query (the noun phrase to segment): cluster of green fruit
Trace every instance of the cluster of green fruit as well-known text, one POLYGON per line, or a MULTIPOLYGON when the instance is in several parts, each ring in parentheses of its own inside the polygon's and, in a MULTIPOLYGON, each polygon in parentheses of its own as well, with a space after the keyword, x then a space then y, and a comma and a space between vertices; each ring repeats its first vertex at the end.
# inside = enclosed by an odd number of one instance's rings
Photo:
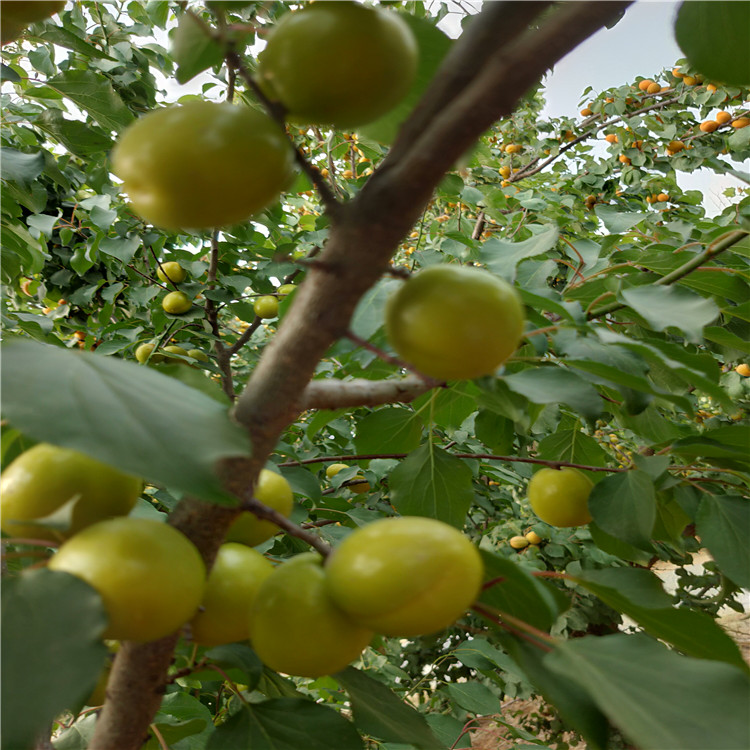
MULTIPOLYGON (((275 201, 292 179, 295 157, 282 125, 257 109, 195 100, 181 106, 152 111, 124 131, 112 154, 113 172, 123 180, 123 186, 137 212, 149 222, 168 229, 205 229, 242 222, 275 201)), ((268 35, 267 44, 259 58, 258 81, 266 96, 281 107, 290 121, 347 128, 369 122, 386 113, 406 95, 416 75, 418 53, 416 40, 408 24, 397 14, 348 2, 316 2, 284 16, 268 35)))
MULTIPOLYGON (((310 677, 336 672, 358 657, 376 633, 406 637, 435 632, 453 623, 471 604, 479 593, 483 574, 482 559, 473 544, 455 528, 434 519, 414 517, 385 518, 353 531, 325 561, 315 552, 298 555, 276 567, 253 547, 279 531, 276 525, 245 512, 233 523, 208 577, 200 553, 188 539, 167 523, 127 516, 141 492, 142 482, 77 452, 42 443, 17 457, 2 474, 2 527, 6 534, 65 540, 49 562, 49 568, 79 577, 99 592, 109 619, 103 638, 144 642, 167 636, 188 622, 194 642, 210 646, 250 639, 262 662, 281 672, 310 677), (44 526, 49 516, 65 507, 73 519, 64 533, 44 526)), ((254 496, 286 516, 292 512, 292 491, 284 478, 269 470, 262 471, 254 496)))
POLYGON ((294 284, 282 284, 277 288, 275 293, 271 295, 263 295, 258 297, 253 304, 254 313, 261 319, 269 319, 277 317, 279 312, 279 301, 293 292, 296 287, 294 284))

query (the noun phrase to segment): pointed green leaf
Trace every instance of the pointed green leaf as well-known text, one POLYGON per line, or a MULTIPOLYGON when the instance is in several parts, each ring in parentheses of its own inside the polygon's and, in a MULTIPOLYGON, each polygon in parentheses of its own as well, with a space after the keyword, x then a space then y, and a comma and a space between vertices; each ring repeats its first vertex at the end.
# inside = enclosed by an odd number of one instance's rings
POLYGON ((386 445, 389 453, 408 453, 418 447, 422 436, 423 426, 421 419, 414 411, 397 407, 384 407, 373 412, 359 421, 356 428, 355 445, 358 453, 363 454, 381 453, 386 445))
POLYGON ((537 454, 540 458, 548 460, 556 460, 592 466, 606 466, 610 460, 609 456, 600 446, 595 439, 578 429, 561 429, 548 435, 539 442, 537 454))
POLYGON ((453 702, 465 710, 476 715, 492 715, 500 712, 500 699, 485 685, 475 681, 468 681, 459 683, 448 684, 443 688, 453 702))
POLYGON ((680 656, 647 636, 618 634, 600 637, 589 637, 560 643, 556 649, 543 659, 549 669, 578 683, 616 726, 641 750, 742 750, 750 745, 750 724, 747 720, 747 708, 750 703, 750 680, 742 671, 725 663, 680 656))
POLYGON ((644 472, 636 470, 621 472, 608 476, 594 486, 588 501, 589 509, 594 520, 601 529, 615 537, 637 547, 647 550, 651 548, 650 539, 656 517, 656 501, 653 480, 644 472))
POLYGON ((621 234, 626 232, 631 228, 647 218, 648 214, 637 212, 629 212, 619 211, 616 207, 600 204, 594 206, 594 212, 603 223, 608 232, 615 234, 621 234))
POLYGON ((594 419, 602 412, 602 400, 595 388, 576 374, 560 367, 543 367, 545 368, 529 369, 502 378, 511 390, 521 394, 536 404, 564 403, 587 418, 594 419))
POLYGON ((207 396, 150 368, 113 358, 25 341, 12 341, 3 348, 2 386, 4 414, 12 424, 32 437, 78 450, 156 484, 163 484, 201 498, 221 503, 234 502, 223 490, 213 468, 217 461, 228 456, 247 455, 250 448, 246 434, 230 419, 226 408, 207 396))
POLYGON ((95 590, 83 581, 66 573, 40 569, 26 572, 18 578, 4 580, 2 590, 2 749, 32 748, 39 732, 47 731, 53 719, 66 709, 79 708, 93 689, 106 661, 107 650, 100 638, 106 626, 106 617, 101 598, 95 590))
POLYGON ((529 225, 529 229, 534 232, 533 236, 526 240, 515 242, 493 238, 486 241, 482 246, 480 253, 481 260, 490 270, 509 281, 514 281, 516 273, 516 266, 523 260, 540 255, 547 252, 553 248, 557 242, 559 233, 556 225, 529 225))
POLYGON ((423 715, 396 695, 390 688, 359 670, 349 667, 335 675, 335 678, 347 692, 351 701, 354 723, 363 732, 385 741, 406 743, 422 750, 441 750, 443 746, 435 737, 427 724, 423 715))
POLYGON ((221 64, 224 57, 221 45, 210 36, 210 27, 203 24, 193 13, 182 13, 172 39, 172 52, 174 59, 178 66, 175 76, 179 83, 183 84, 208 68, 221 64))
POLYGON ((750 502, 746 497, 725 495, 727 496, 703 495, 696 518, 696 532, 711 553, 720 569, 726 575, 737 585, 746 588, 750 588, 750 546, 747 541, 750 537, 750 502))
POLYGON ((460 529, 464 526, 466 515, 474 499, 471 470, 463 460, 451 456, 442 449, 429 444, 420 447, 404 459, 389 476, 389 484, 392 504, 401 515, 412 515, 436 518, 460 529))

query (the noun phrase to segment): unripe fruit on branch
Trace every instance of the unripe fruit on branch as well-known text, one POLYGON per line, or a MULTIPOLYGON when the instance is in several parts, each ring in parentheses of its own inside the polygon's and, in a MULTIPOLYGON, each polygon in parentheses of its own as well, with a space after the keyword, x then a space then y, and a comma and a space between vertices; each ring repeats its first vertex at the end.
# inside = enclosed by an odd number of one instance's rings
POLYGON ((451 526, 435 519, 418 517, 398 517, 379 520, 353 531, 330 555, 325 564, 329 592, 334 602, 354 620, 363 626, 388 636, 412 636, 436 632, 450 625, 463 614, 479 594, 483 573, 483 565, 478 551, 466 536, 451 526))
POLYGON ((324 570, 320 556, 315 553, 305 553, 294 557, 277 567, 261 586, 249 614, 249 624, 253 648, 263 663, 277 671, 293 675, 313 678, 338 672, 358 657, 371 641, 374 633, 365 627, 356 624, 337 607, 329 594, 324 570))
POLYGON ((174 284, 178 284, 184 281, 187 275, 187 271, 176 262, 171 261, 169 262, 161 263, 157 268, 157 276, 162 282, 167 283, 168 281, 174 284))
POLYGON ((388 300, 386 308, 386 331, 389 341, 400 357, 424 374, 437 379, 470 379, 490 374, 514 352, 520 341, 524 325, 523 305, 515 289, 504 280, 483 269, 445 264, 428 267, 413 276, 388 300))
POLYGON ((258 317, 265 319, 270 319, 278 316, 279 304, 278 299, 272 295, 266 295, 257 298, 253 305, 253 310, 258 317))
POLYGON ((335 463, 329 465, 326 469, 326 478, 330 479, 343 470, 349 468, 347 464, 340 463, 335 463))
MULTIPOLYGON (((267 469, 262 469, 254 493, 254 497, 261 502, 277 511, 287 518, 291 515, 293 504, 293 494, 289 483, 279 474, 267 469)), ((278 526, 270 521, 260 519, 251 512, 245 511, 234 521, 227 534, 226 540, 239 542, 253 547, 260 544, 268 539, 280 530, 278 526)))
POLYGON ((162 301, 162 306, 165 312, 169 314, 178 315, 188 312, 192 306, 192 301, 184 292, 176 291, 167 294, 162 301))
POLYGON ((201 609, 193 618, 191 622, 193 640, 197 643, 212 646, 245 640, 250 637, 248 614, 262 584, 274 570, 270 561, 256 550, 239 543, 225 543, 219 549, 216 559, 209 575, 201 604, 201 609))
POLYGON ((147 221, 168 229, 205 229, 233 224, 247 219, 274 201, 291 180, 294 160, 293 151, 281 128, 267 115, 244 106, 193 100, 183 105, 154 110, 140 118, 123 132, 112 153, 112 170, 123 182, 123 187, 137 212, 147 221))
POLYGON ((62 545, 49 562, 49 569, 69 573, 84 580, 101 594, 109 622, 103 638, 144 642, 159 639, 172 633, 193 616, 201 601, 205 585, 206 569, 199 552, 187 538, 171 526, 158 521, 126 517, 103 521, 87 528, 62 545))
POLYGON ((543 521, 556 527, 569 527, 587 524, 592 520, 587 503, 593 484, 588 477, 576 469, 566 467, 561 469, 542 468, 532 476, 528 486, 528 499, 535 514, 543 521))
POLYGON ((135 351, 135 356, 137 361, 142 364, 147 362, 156 363, 164 361, 165 358, 163 354, 158 353, 152 353, 156 345, 153 343, 145 343, 138 346, 135 351))
POLYGON ((54 540, 75 534, 91 524, 116 516, 129 514, 144 488, 141 480, 79 452, 46 443, 40 443, 20 455, 7 466, 0 477, 0 512, 2 531, 12 537, 23 537, 54 540), (61 532, 24 522, 43 518, 52 514, 72 500, 70 530, 61 532))
POLYGON ((371 8, 352 2, 316 2, 283 16, 269 34, 266 47, 259 57, 258 71, 260 84, 270 98, 282 102, 293 122, 323 124, 346 128, 371 122, 392 109, 408 92, 416 75, 418 58, 417 42, 409 26, 398 14, 371 8))
POLYGON ((719 111, 716 115, 715 119, 718 124, 724 124, 732 120, 732 116, 729 112, 723 111, 719 111))
POLYGON ((701 123, 699 127, 700 131, 706 133, 711 133, 718 129, 719 123, 713 120, 709 120, 701 123))

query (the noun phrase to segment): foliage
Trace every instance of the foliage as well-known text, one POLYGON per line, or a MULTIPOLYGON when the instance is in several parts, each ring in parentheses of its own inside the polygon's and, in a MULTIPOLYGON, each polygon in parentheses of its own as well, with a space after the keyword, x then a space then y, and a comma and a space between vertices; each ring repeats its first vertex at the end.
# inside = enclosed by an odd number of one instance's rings
MULTIPOLYGON (((648 95, 633 81, 603 92, 584 91, 585 117, 543 119, 543 91, 536 85, 448 171, 392 254, 391 265, 376 284, 359 289, 349 327, 317 362, 307 396, 333 385, 332 396, 299 413, 296 400, 268 462, 290 482, 296 502, 287 531, 258 548, 276 562, 305 551, 311 534, 334 546, 354 529, 395 513, 430 516, 462 528, 483 553, 487 584, 472 613, 439 635, 409 639, 376 638, 355 667, 313 680, 284 677, 264 667, 246 642, 209 649, 178 640, 160 709, 149 720, 147 748, 342 748, 425 749, 466 746, 466 729, 477 716, 498 713, 502 700, 542 695, 592 748, 616 747, 617 731, 640 747, 727 750, 746 746, 747 666, 714 618, 721 608, 740 609, 739 587, 748 587, 750 380, 734 369, 750 356, 750 199, 747 188, 727 188, 724 210, 709 217, 700 191, 680 189, 679 173, 741 174, 740 164, 750 156, 750 127, 732 127, 749 112, 743 50, 721 56, 728 85, 709 80, 685 58, 671 71, 648 71, 661 90, 648 95), (390 399, 346 401, 349 386, 386 386, 404 372, 384 334, 385 303, 406 275, 437 263, 478 264, 516 286, 527 312, 523 344, 495 375, 406 392, 394 388, 390 399), (528 480, 539 466, 575 466, 593 481, 590 525, 558 529, 536 519, 525 496, 528 480), (653 571, 664 563, 677 566, 677 589, 667 592, 653 571), (542 540, 516 551, 507 541, 532 529, 542 540), (732 117, 709 133, 698 127, 719 109, 732 117), (691 556, 704 546, 713 558, 696 573, 691 556), (363 476, 372 489, 363 493, 347 489, 363 476), (343 461, 348 467, 327 478, 326 465, 343 461)), ((291 312, 338 272, 325 266, 327 240, 338 230, 329 199, 351 204, 365 193, 397 130, 453 45, 435 25, 449 10, 417 2, 391 3, 416 32, 421 59, 413 89, 394 112, 354 132, 290 126, 288 135, 308 164, 278 201, 246 223, 202 233, 160 230, 136 216, 109 170, 109 152, 127 124, 167 102, 207 99, 260 107, 256 92, 242 81, 255 70, 259 39, 290 7, 285 2, 210 3, 215 10, 142 0, 100 2, 77 1, 2 49, 2 312, 4 329, 2 458, 6 463, 39 440, 74 448, 148 480, 134 515, 173 522, 194 498, 226 507, 238 502, 219 466, 248 454, 252 435, 235 405, 291 312), (208 361, 175 352, 167 362, 138 365, 134 351, 145 343, 210 353, 208 361), (170 315, 161 307, 164 294, 178 290, 195 302, 186 314, 170 315), (257 317, 253 302, 267 296, 279 298, 278 318, 257 317), (165 262, 177 262, 188 274, 177 286, 156 275, 165 262)), ((104 661, 99 597, 61 573, 25 570, 51 553, 46 543, 5 538, 8 576, 4 591, 4 658, 3 749, 26 747, 51 721, 58 750, 89 747, 97 719, 84 702, 104 661)), ((372 234, 386 233, 399 208, 372 219, 372 234)), ((702 37, 725 49, 718 22, 701 26, 702 37)), ((317 298, 320 326, 339 299, 317 298)), ((367 269, 361 267, 339 282, 341 298, 367 269)), ((285 351, 287 371, 300 368, 297 351, 285 351)))

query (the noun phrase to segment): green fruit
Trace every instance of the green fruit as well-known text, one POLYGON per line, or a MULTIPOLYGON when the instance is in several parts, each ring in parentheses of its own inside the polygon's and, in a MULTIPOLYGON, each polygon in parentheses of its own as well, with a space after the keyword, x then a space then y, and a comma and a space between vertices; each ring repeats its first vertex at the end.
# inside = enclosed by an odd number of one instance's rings
MULTIPOLYGON (((165 353, 182 355, 183 356, 189 356, 187 350, 179 346, 175 345, 171 345, 164 347, 162 351, 165 353)), ((171 357, 167 356, 166 359, 169 360, 173 360, 176 362, 181 361, 175 357, 171 357)))
POLYGON ((441 521, 419 517, 400 517, 379 520, 354 531, 335 549, 326 562, 328 590, 334 602, 356 622, 379 633, 390 636, 414 636, 436 632, 450 625, 461 616, 478 596, 483 576, 483 566, 478 550, 462 533, 441 521))
POLYGON ((187 355, 196 360, 204 362, 209 362, 210 360, 209 356, 201 350, 197 349, 188 350, 187 355))
MULTIPOLYGON (((254 498, 276 510, 288 518, 291 514, 293 506, 293 495, 290 485, 281 475, 269 470, 263 469, 260 474, 254 493, 254 498)), ((258 519, 253 513, 245 511, 234 522, 227 533, 226 540, 238 542, 252 547, 261 544, 279 531, 279 527, 271 522, 258 519)))
POLYGON ((171 261, 169 262, 161 263, 157 268, 157 277, 164 283, 170 282, 176 284, 183 282, 187 276, 187 271, 176 262, 171 261))
POLYGON ((147 362, 154 363, 162 362, 165 358, 162 354, 158 353, 152 354, 153 351, 156 345, 153 343, 144 343, 137 347, 135 351, 135 356, 138 362, 142 364, 147 362))
POLYGON ((371 631, 352 622, 337 608, 328 595, 326 584, 326 574, 316 553, 307 553, 296 556, 279 566, 262 584, 250 613, 250 630, 252 634, 252 646, 264 664, 277 671, 296 676, 316 677, 337 672, 356 659, 367 646, 373 635, 371 631))
POLYGON ((270 33, 266 47, 260 55, 258 71, 261 84, 272 98, 277 98, 287 108, 290 120, 346 128, 373 121, 393 108, 408 92, 416 76, 418 57, 416 40, 408 25, 398 14, 371 8, 352 2, 316 2, 284 16, 270 33))
POLYGON ((287 296, 293 292, 297 287, 293 284, 283 284, 278 287, 276 291, 277 294, 282 297, 287 296))
POLYGON ((326 469, 326 478, 330 479, 340 472, 340 471, 350 467, 346 464, 340 463, 335 463, 329 465, 326 469))
POLYGON ((553 526, 562 527, 572 527, 589 523, 592 519, 588 509, 588 500, 593 484, 588 477, 576 469, 567 467, 558 470, 549 468, 542 468, 532 476, 528 486, 528 498, 534 513, 543 521, 553 526))
POLYGON ((421 271, 406 281, 388 301, 386 309, 386 333, 391 344, 400 357, 425 375, 441 380, 471 379, 490 374, 514 352, 520 341, 524 326, 524 311, 519 295, 509 283, 482 269, 452 265, 436 265, 421 271))
POLYGON ((54 0, 50 1, 44 0, 3 0, 0 4, 0 13, 2 24, 1 42, 4 44, 17 38, 28 25, 48 18, 62 10, 65 5, 65 0, 54 0))
POLYGON ((157 521, 135 518, 117 518, 92 525, 62 545, 49 562, 50 569, 69 573, 82 579, 99 592, 110 621, 103 637, 143 642, 155 640, 171 634, 192 617, 202 601, 206 577, 205 565, 198 551, 187 538, 171 526, 157 521))
POLYGON ((279 304, 278 300, 275 296, 267 295, 256 299, 253 305, 253 308, 256 315, 261 318, 266 319, 274 318, 278 316, 279 304))
POLYGON ((212 646, 244 640, 250 637, 248 614, 262 583, 274 571, 271 562, 256 550, 241 544, 228 543, 221 546, 207 582, 200 611, 194 617, 191 622, 193 640, 197 643, 212 646))
POLYGON ((0 506, 2 531, 10 536, 52 540, 76 534, 82 529, 101 520, 127 514, 131 511, 142 491, 142 483, 140 479, 121 472, 82 453, 42 442, 24 452, 8 465, 0 478, 0 506), (49 516, 73 500, 70 529, 66 532, 59 532, 24 522, 49 516))
POLYGON ((192 306, 192 300, 183 292, 175 291, 167 294, 162 301, 162 306, 165 312, 175 315, 183 314, 189 311, 192 306))
POLYGON ((129 196, 135 210, 146 220, 158 226, 170 229, 206 229, 244 221, 276 200, 292 177, 294 161, 293 151, 282 129, 265 114, 247 107, 193 100, 183 105, 155 110, 143 116, 125 130, 112 153, 113 172, 123 181, 123 189, 129 196))

